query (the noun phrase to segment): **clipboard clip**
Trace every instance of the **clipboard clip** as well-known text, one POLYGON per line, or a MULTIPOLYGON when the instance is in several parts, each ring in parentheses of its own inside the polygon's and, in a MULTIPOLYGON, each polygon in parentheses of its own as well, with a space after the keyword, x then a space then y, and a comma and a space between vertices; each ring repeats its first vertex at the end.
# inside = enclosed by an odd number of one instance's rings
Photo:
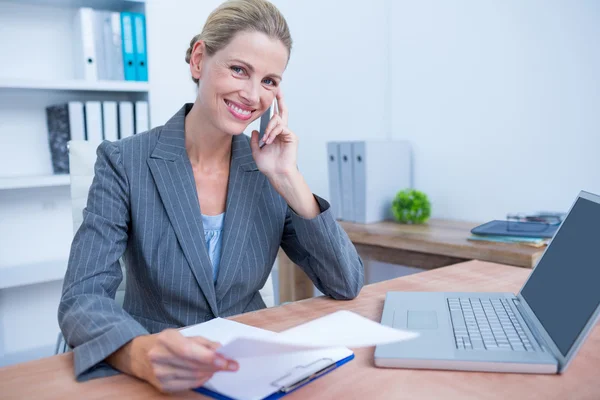
POLYGON ((292 391, 306 383, 323 375, 330 371, 336 367, 336 362, 330 358, 322 358, 309 364, 298 366, 293 369, 285 375, 271 383, 271 385, 277 387, 282 393, 288 393, 292 391))

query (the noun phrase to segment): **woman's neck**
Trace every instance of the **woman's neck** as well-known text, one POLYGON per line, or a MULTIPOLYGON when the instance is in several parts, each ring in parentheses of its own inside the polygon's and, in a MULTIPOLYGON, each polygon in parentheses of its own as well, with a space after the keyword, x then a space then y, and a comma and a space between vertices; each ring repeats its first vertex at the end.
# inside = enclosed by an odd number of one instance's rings
POLYGON ((232 141, 232 137, 214 128, 203 114, 201 106, 195 103, 185 118, 185 145, 188 156, 192 164, 198 167, 202 170, 208 170, 221 169, 226 165, 228 168, 230 162, 232 141))

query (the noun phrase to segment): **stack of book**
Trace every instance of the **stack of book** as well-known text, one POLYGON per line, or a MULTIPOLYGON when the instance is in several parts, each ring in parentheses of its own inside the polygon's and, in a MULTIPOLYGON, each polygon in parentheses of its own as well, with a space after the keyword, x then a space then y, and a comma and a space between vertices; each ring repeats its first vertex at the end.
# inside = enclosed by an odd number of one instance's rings
POLYGON ((542 247, 547 245, 556 232, 562 221, 564 215, 560 213, 545 214, 539 213, 528 216, 509 216, 510 220, 494 220, 479 226, 471 230, 472 235, 467 239, 471 241, 517 244, 534 247, 542 247))
POLYGON ((547 245, 550 239, 540 238, 527 238, 514 236, 479 235, 473 234, 467 239, 471 241, 485 242, 506 243, 517 244, 534 247, 543 247, 547 245))

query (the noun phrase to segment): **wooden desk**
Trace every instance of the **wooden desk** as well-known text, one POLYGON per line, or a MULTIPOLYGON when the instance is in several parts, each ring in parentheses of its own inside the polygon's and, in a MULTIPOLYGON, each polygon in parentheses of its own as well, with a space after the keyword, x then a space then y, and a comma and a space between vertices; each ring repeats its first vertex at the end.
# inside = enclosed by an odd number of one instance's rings
MULTIPOLYGON (((529 375, 393 369, 375 368, 373 362, 373 348, 357 349, 355 360, 287 396, 286 399, 492 399, 600 399, 600 380, 597 372, 600 367, 600 330, 596 327, 564 375, 529 375)), ((475 261, 464 263, 366 286, 356 300, 344 302, 319 297, 235 317, 236 321, 271 330, 280 331, 307 321, 341 309, 350 310, 376 321, 380 320, 385 293, 391 290, 417 291, 518 291, 530 271, 525 269, 475 261)), ((4 399, 108 399, 121 398, 146 400, 164 398, 148 384, 124 375, 78 383, 74 382, 71 353, 0 369, 0 396, 4 399)), ((173 398, 198 399, 203 397, 193 392, 185 392, 173 398)))
MULTIPOLYGON (((370 260, 425 269, 433 269, 470 260, 479 260, 529 268, 533 268, 545 249, 513 244, 474 242, 467 240, 470 235, 470 230, 481 223, 436 219, 430 219, 426 225, 407 225, 394 222, 385 222, 369 224, 358 224, 340 221, 340 225, 347 233, 367 267, 370 260)), ((280 250, 279 257, 280 302, 301 300, 313 296, 313 285, 309 278, 280 250)))

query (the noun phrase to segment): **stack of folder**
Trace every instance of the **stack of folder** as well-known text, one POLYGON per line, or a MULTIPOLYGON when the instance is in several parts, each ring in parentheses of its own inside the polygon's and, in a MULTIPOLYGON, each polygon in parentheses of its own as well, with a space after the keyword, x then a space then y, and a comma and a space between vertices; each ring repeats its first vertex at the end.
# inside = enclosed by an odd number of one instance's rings
POLYGON ((361 141, 327 142, 329 189, 329 196, 332 212, 338 220, 367 224, 377 222, 393 218, 391 206, 397 191, 412 187, 412 150, 409 142, 405 141, 383 140, 363 140, 361 141))
POLYGON ((494 220, 474 228, 471 231, 472 235, 467 239, 473 241, 488 242, 507 243, 524 245, 534 247, 542 247, 547 245, 555 233, 558 228, 559 224, 555 223, 522 221, 512 221, 494 220))
POLYGON ((101 11, 90 8, 81 8, 77 11, 74 23, 75 41, 74 58, 77 79, 92 80, 111 80, 148 81, 146 41, 146 26, 145 17, 142 13, 101 11))
POLYGON ((514 236, 505 236, 483 235, 477 235, 473 234, 467 239, 472 241, 487 242, 506 243, 510 243, 517 244, 534 247, 543 247, 547 245, 550 239, 538 238, 526 238, 514 236))

